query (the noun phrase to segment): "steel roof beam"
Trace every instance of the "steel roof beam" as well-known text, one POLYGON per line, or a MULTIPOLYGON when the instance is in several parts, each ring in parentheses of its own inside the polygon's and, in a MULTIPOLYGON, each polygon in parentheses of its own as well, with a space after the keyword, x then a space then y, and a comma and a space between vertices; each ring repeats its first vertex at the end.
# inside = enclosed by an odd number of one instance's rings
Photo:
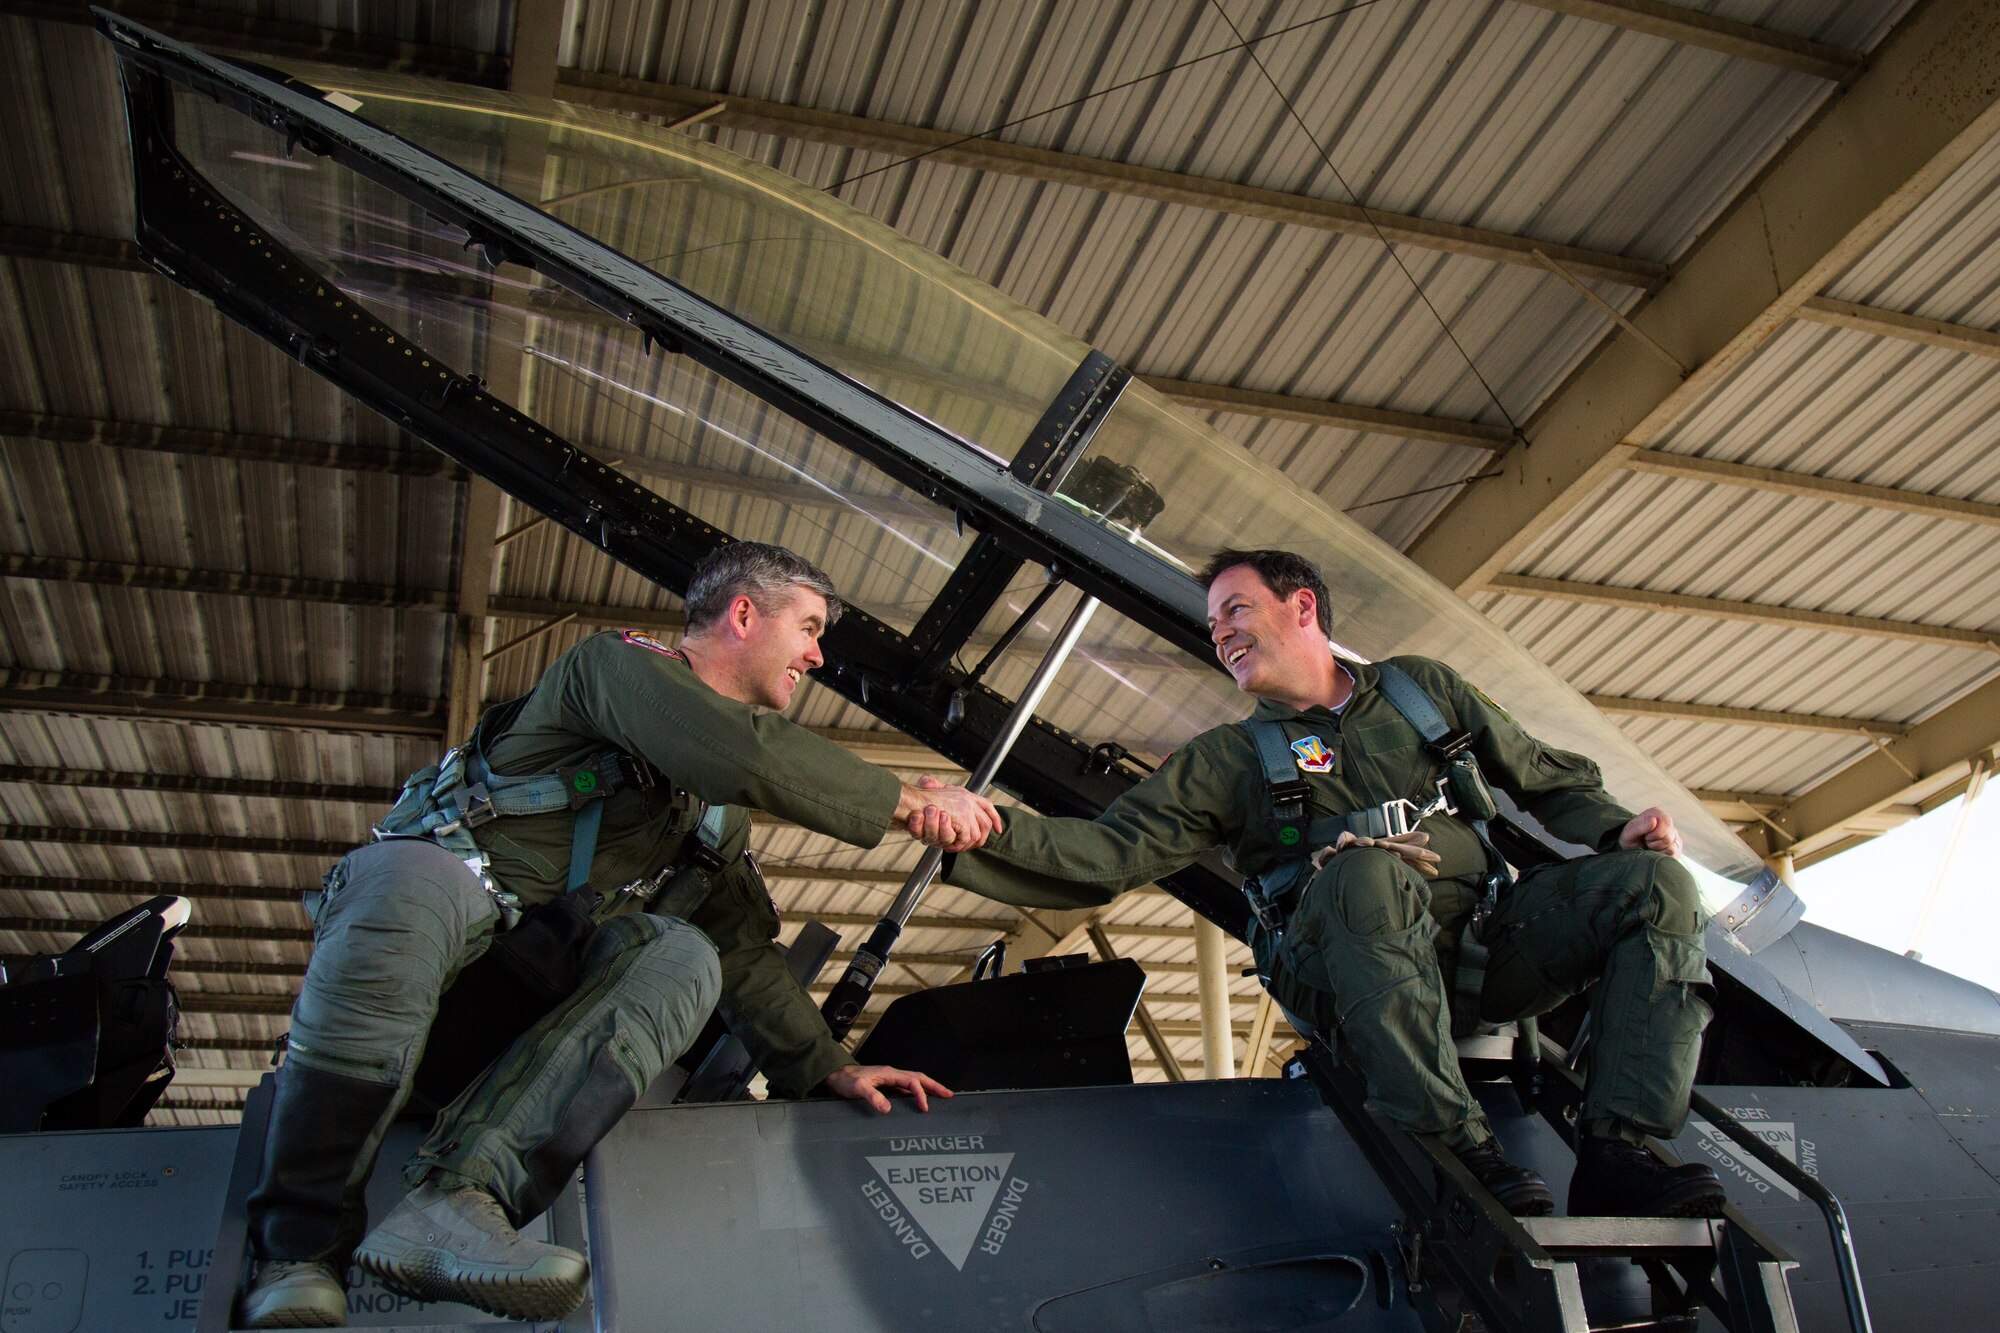
POLYGON ((414 588, 224 570, 204 570, 14 554, 0 554, 0 577, 230 596, 241 596, 345 606, 442 611, 449 609, 451 596, 446 590, 414 588))
POLYGON ((1722 706, 1593 694, 1585 697, 1601 711, 1611 715, 1713 723, 1775 729, 1808 731, 1849 735, 1902 736, 1910 729, 1905 725, 1884 720, 1722 706))
MULTIPOLYGON (((445 657, 445 735, 452 740, 470 735, 484 707, 490 662, 498 651, 489 651, 488 603, 502 555, 499 539, 503 499, 502 490, 486 478, 473 476, 462 490, 454 548, 454 619, 445 657)), ((556 50, 560 39, 562 0, 515 0, 507 90, 529 97, 552 97, 556 78, 556 50)), ((482 360, 486 373, 485 391, 502 403, 520 404, 528 377, 526 355, 507 346, 512 335, 527 343, 528 301, 520 290, 495 290, 493 304, 476 323, 486 347, 482 360)), ((531 119, 504 122, 499 175, 538 180, 545 176, 550 128, 531 119)))
POLYGON ((1711 789, 1693 789, 1692 793, 1716 816, 1731 824, 1765 828, 1764 819, 1776 811, 1782 810, 1789 798, 1779 794, 1711 789))
MULTIPOLYGON (((1478 422, 1203 382, 1139 375, 1153 389, 1189 408, 1457 445, 1488 452, 1504 448, 1510 436, 1505 428, 1478 422)), ((0 224, 0 255, 150 273, 132 241, 0 224)), ((618 463, 632 473, 750 492, 745 479, 707 469, 698 469, 593 446, 591 452, 603 461, 618 463)), ((866 506, 937 524, 947 521, 935 508, 900 495, 863 496, 866 506)), ((629 331, 628 327, 591 306, 552 302, 536 312, 550 319, 572 319, 629 331)), ((817 507, 844 508, 842 501, 806 486, 765 482, 756 491, 765 496, 776 494, 817 507)), ((413 449, 411 457, 427 459, 422 472, 463 478, 463 472, 442 455, 413 449)), ((175 429, 101 422, 104 428, 142 432, 175 429)), ((314 443, 304 446, 309 452, 330 451, 343 446, 314 443)), ((108 438, 94 442, 126 445, 126 439, 108 438)), ((24 413, 0 413, 0 419, 30 417, 24 413)), ((35 439, 31 432, 0 429, 0 435, 19 433, 35 439)), ((132 440, 131 447, 168 447, 132 440)), ((311 461, 278 456, 271 461, 311 461)), ((223 453, 219 448, 182 451, 223 453)))
MULTIPOLYGON (((312 931, 307 928, 218 924, 191 922, 180 933, 185 939, 311 943, 312 931)), ((48 917, 0 916, 0 932, 37 933, 67 936, 79 936, 97 927, 102 921, 48 917)))
POLYGON ((325 784, 307 781, 267 780, 144 771, 71 769, 63 767, 0 764, 0 783, 20 783, 35 786, 66 786, 127 791, 221 796, 243 798, 309 800, 317 803, 338 802, 388 805, 398 797, 400 788, 362 785, 325 784))
MULTIPOLYGON (((440 589, 416 589, 289 576, 88 561, 26 555, 0 555, 0 577, 218 595, 256 597, 295 602, 439 612, 449 611, 456 594, 440 589)), ((485 618, 541 621, 566 620, 582 628, 635 628, 677 635, 685 630, 685 616, 680 610, 567 602, 561 599, 495 595, 486 598, 485 618)), ((1156 651, 1102 646, 1088 650, 1091 657, 1112 664, 1141 667, 1158 663, 1156 651)), ((969 641, 970 648, 983 649, 998 641, 994 635, 978 635, 969 641)), ((1017 645, 1025 652, 1043 644, 1030 636, 1017 645)), ((926 748, 927 762, 944 762, 926 748)), ((468 724, 454 735, 469 733, 468 724)), ((218 685, 221 690, 244 688, 218 685)))
POLYGON ((1673 613, 1779 627, 1817 629, 1924 644, 1985 650, 2000 650, 1996 632, 1900 621, 1590 583, 1506 574, 1491 578, 1484 589, 1488 592, 1640 611, 1673 613))
POLYGON ((346 839, 298 839, 137 829, 109 829, 7 824, 0 826, 0 842, 52 843, 65 845, 132 848, 161 851, 199 851, 221 853, 248 853, 295 856, 340 857, 353 849, 354 843, 346 839))
POLYGON ((166 894, 198 900, 298 903, 302 889, 276 884, 235 885, 209 883, 8 874, 0 874, 0 891, 106 897, 140 901, 148 897, 166 894))
POLYGON ((275 686, 241 685, 21 669, 0 669, 0 710, 122 717, 134 721, 182 721, 362 733, 436 736, 442 729, 442 714, 434 700, 360 691, 329 691, 275 686))
POLYGON ((1907 314, 1825 297, 1815 297, 1805 303, 1794 317, 1798 320, 1901 340, 1990 359, 2000 359, 2000 332, 1907 314))
POLYGON ((1856 73, 1866 58, 1861 53, 1710 14, 1661 0, 1514 0, 1520 4, 1636 32, 1838 82, 1856 73))
POLYGON ((1352 204, 958 133, 609 74, 566 69, 559 76, 558 97, 575 104, 675 121, 724 100, 725 108, 707 120, 718 127, 932 162, 1134 197, 1344 235, 1386 238, 1390 243, 1539 269, 1537 249, 1549 254, 1579 276, 1644 289, 1665 278, 1665 265, 1501 232, 1358 207, 1352 204))
MULTIPOLYGON (((107 6, 126 17, 201 46, 266 61, 275 58, 313 61, 498 87, 504 84, 510 63, 505 55, 321 27, 181 3, 162 3, 157 0, 119 0, 107 6)), ((89 8, 69 0, 0 0, 0 14, 53 22, 90 24, 89 8)))
POLYGON ((197 991, 183 988, 178 993, 178 1007, 182 1013, 232 1015, 289 1015, 293 1005, 293 997, 286 995, 266 996, 197 991))
POLYGON ((2000 527, 2000 505, 1928 494, 1694 456, 1646 449, 1633 452, 1624 464, 1633 471, 1679 479, 1757 490, 1800 498, 1848 504, 1930 518, 2000 527))
POLYGON ((2000 115, 1987 70, 2000 60, 2000 33, 1981 0, 1937 0, 1919 7, 1873 54, 1867 68, 1696 245, 1632 322, 1693 372, 1683 377, 1631 332, 1616 332, 1529 424, 1530 447, 1516 445, 1494 463, 1499 475, 1468 488, 1448 504, 1408 551, 1412 558, 1459 593, 1468 595, 1502 572, 1749 359, 1760 345, 1836 277, 1870 250, 2000 131, 2000 115))
POLYGON ((1386 434, 1406 439, 1434 441, 1492 453, 1506 448, 1511 437, 1508 428, 1470 421, 1424 415, 1214 384, 1140 375, 1142 382, 1184 407, 1363 432, 1386 434))
POLYGON ((1777 818, 1795 837, 1794 852, 1801 866, 1829 854, 1856 823, 1934 794, 1937 788, 1964 781, 1971 763, 2000 749, 2000 678, 1990 680, 1911 729, 1907 735, 1874 751, 1791 800, 1777 818))
MULTIPOLYGON (((557 599, 496 595, 489 601, 489 616, 536 620, 573 616, 575 625, 592 628, 636 628, 670 634, 682 633, 686 625, 683 613, 677 610, 566 603, 557 599)), ((1115 665, 1141 668, 1159 663, 1160 654, 1154 650, 1123 647, 1086 646, 1080 651, 1089 658, 1115 665)), ((1024 653, 1048 646, 1046 640, 1026 635, 1014 645, 1016 651, 1024 653)), ((968 640, 967 649, 980 652, 996 643, 997 635, 979 634, 968 640)), ((931 762, 940 762, 934 754, 931 762)))
POLYGON ((6 223, 0 225, 0 257, 85 266, 102 270, 151 273, 136 243, 128 238, 110 237, 6 223))
MULTIPOLYGON (((613 75, 566 69, 558 71, 552 93, 569 103, 678 121, 725 101, 723 110, 705 119, 722 127, 905 157, 921 154, 931 161, 1249 217, 1333 233, 1374 237, 1378 230, 1393 243, 1536 268, 1540 249, 1580 276, 1646 289, 1666 277, 1665 265, 1502 232, 1371 210, 1340 202, 944 131, 613 75)), ((261 19, 241 19, 178 5, 126 3, 118 11, 169 35, 213 50, 265 59, 278 55, 494 86, 512 81, 506 58, 261 19)), ((90 22, 88 9, 36 0, 3 0, 0 12, 57 21, 90 22)), ((516 33, 541 31, 531 21, 516 33)))
POLYGON ((554 96, 558 74, 558 55, 566 0, 516 0, 507 61, 506 84, 508 90, 520 95, 546 98, 554 96))
POLYGON ((67 444, 92 444, 110 448, 223 458, 228 460, 330 468, 357 472, 458 479, 465 475, 452 460, 429 448, 413 444, 408 450, 259 434, 5 410, 0 410, 0 438, 67 444))
POLYGON ((184 1049, 220 1052, 254 1052, 270 1055, 276 1042, 274 1038, 198 1036, 191 1035, 180 1038, 179 1043, 184 1049))

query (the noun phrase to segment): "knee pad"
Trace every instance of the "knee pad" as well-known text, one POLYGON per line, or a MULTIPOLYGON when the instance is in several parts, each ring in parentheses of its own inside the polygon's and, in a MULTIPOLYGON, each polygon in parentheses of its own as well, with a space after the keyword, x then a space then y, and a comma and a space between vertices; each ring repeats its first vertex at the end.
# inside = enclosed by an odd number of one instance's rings
POLYGON ((1677 859, 1648 851, 1645 855, 1649 877, 1649 891, 1644 900, 1644 912, 1647 924, 1656 929, 1676 935, 1698 934, 1704 927, 1706 914, 1702 905, 1699 890, 1691 874, 1677 859))
POLYGON ((498 916, 497 905, 477 875, 453 854, 429 842, 397 839, 356 850, 336 866, 313 914, 316 925, 325 926, 332 920, 398 925, 421 931, 438 927, 462 940, 498 916))
POLYGON ((1423 877, 1392 853, 1372 848, 1358 848, 1335 855, 1313 880, 1301 904, 1301 912, 1311 911, 1321 917, 1329 931, 1358 936, 1401 934, 1428 920, 1430 890, 1423 877))
POLYGON ((611 943, 615 952, 638 949, 632 972, 645 976, 657 994, 669 1001, 683 997, 703 1013, 713 1009, 720 995, 721 979, 719 954, 701 930, 679 919, 639 913, 616 917, 600 926, 597 940, 593 941, 592 954, 611 943))

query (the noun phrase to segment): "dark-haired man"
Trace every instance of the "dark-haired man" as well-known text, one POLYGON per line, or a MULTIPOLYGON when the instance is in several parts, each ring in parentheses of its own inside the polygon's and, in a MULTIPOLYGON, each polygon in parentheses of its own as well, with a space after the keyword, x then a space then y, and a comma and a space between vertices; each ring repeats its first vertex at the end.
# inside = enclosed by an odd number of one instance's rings
MULTIPOLYGON (((950 868, 949 882, 1008 903, 1070 907, 1099 904, 1220 847, 1251 880, 1260 914, 1248 937, 1272 996, 1312 1030, 1344 1036, 1380 1110, 1408 1130, 1437 1133, 1506 1207, 1525 1215, 1551 1212, 1553 1199, 1539 1176, 1506 1161, 1457 1067, 1435 937, 1465 929, 1498 862, 1470 813, 1434 809, 1453 768, 1422 735, 1425 698, 1448 732, 1466 736, 1478 770, 1556 834, 1599 853, 1528 873, 1498 900, 1479 932, 1490 948, 1480 1006, 1490 1021, 1540 1014, 1592 984, 1593 1056, 1569 1201, 1572 1214, 1715 1215, 1724 1199, 1714 1174, 1700 1165, 1667 1168, 1640 1146, 1646 1134, 1672 1136, 1682 1127, 1707 1009, 1701 906, 1670 816, 1657 808, 1635 815, 1613 802, 1590 760, 1544 746, 1448 666, 1413 656, 1368 666, 1333 654, 1326 587, 1316 566, 1289 551, 1220 551, 1203 574, 1215 651, 1240 688, 1261 700, 1250 721, 1198 735, 1093 821, 1042 818, 1009 809, 1002 832, 950 868), (1424 816, 1407 832, 1396 814, 1415 810, 1424 816)), ((1463 774, 1455 780, 1461 808, 1477 798, 1463 774)))
POLYGON ((909 1095, 920 1109, 949 1091, 917 1072, 854 1065, 773 947, 779 920, 746 850, 751 807, 859 846, 873 846, 893 822, 950 851, 975 848, 998 823, 992 803, 961 788, 920 791, 781 717, 805 672, 822 663, 818 641, 842 609, 828 578, 783 548, 734 542, 697 567, 686 599, 687 633, 677 648, 637 631, 598 633, 561 655, 525 698, 490 708, 474 734, 437 767, 415 775, 371 844, 348 855, 308 900, 316 947, 295 1007, 259 1179, 248 1201, 254 1272, 239 1327, 326 1327, 344 1324, 343 1274, 365 1219, 362 1192, 387 1126, 408 1098, 442 995, 521 913, 543 913, 495 953, 510 953, 552 914, 583 940, 576 985, 450 1103, 405 1173, 413 1192, 355 1250, 357 1262, 403 1294, 535 1320, 562 1317, 580 1300, 588 1267, 578 1253, 521 1237, 515 1229, 543 1210, 648 1083, 689 1045, 716 1004, 780 1096, 822 1087, 889 1112, 888 1090, 909 1095))

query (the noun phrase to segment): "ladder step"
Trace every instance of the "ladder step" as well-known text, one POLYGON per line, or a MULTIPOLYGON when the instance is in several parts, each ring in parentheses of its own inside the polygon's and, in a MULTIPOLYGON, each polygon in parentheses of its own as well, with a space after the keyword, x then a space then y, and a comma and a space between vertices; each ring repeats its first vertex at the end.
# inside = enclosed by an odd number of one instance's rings
POLYGON ((1676 1251, 1713 1254, 1725 1223, 1719 1220, 1600 1217, 1542 1217, 1517 1219, 1520 1225, 1547 1253, 1569 1257, 1600 1256, 1666 1257, 1676 1251))

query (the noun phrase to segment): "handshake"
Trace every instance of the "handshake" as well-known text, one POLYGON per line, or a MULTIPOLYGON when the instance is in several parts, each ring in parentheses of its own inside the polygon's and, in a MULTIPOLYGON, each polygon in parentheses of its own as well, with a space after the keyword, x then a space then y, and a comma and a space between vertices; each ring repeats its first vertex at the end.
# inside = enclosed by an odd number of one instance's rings
POLYGON ((962 786, 948 786, 927 775, 913 787, 905 785, 893 818, 918 840, 949 854, 975 850, 1002 827, 1001 816, 991 800, 962 786))

